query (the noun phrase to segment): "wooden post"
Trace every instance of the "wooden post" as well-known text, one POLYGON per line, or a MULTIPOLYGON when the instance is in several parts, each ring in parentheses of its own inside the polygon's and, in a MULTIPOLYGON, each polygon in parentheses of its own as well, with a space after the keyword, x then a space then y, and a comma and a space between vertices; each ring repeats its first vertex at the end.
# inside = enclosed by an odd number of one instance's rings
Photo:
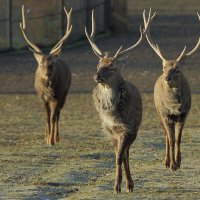
POLYGON ((112 13, 111 21, 112 27, 118 30, 123 31, 128 31, 129 21, 127 13, 127 0, 113 0, 113 4, 112 13))

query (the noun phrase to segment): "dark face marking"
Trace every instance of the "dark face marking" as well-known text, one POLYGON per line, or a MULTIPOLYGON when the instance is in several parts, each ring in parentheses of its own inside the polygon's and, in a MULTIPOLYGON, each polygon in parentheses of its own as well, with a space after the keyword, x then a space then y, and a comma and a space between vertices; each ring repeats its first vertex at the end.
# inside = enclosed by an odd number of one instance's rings
POLYGON ((170 87, 176 87, 178 84, 179 79, 180 75, 180 70, 179 63, 176 61, 166 61, 163 66, 163 75, 166 82, 169 86, 170 87))
POLYGON ((47 78, 51 77, 52 74, 54 69, 54 63, 53 56, 51 55, 47 55, 49 56, 43 56, 42 61, 41 59, 40 65, 42 68, 42 69, 44 76, 49 77, 47 78))
POLYGON ((104 59, 100 59, 99 64, 97 66, 97 71, 95 75, 94 74, 94 79, 97 83, 108 84, 113 80, 118 71, 118 69, 113 63, 112 58, 102 58, 104 59))

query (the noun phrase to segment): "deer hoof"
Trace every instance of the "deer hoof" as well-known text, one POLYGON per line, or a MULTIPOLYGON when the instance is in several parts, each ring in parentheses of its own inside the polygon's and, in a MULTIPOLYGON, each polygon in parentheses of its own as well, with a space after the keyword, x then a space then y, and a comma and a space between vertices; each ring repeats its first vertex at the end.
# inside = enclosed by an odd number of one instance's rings
POLYGON ((172 172, 177 170, 177 166, 175 162, 171 162, 170 164, 170 168, 172 172))
POLYGON ((164 162, 167 169, 168 168, 170 167, 170 159, 166 157, 164 162))
POLYGON ((176 162, 177 169, 180 169, 181 161, 181 155, 179 154, 177 159, 175 160, 176 162))
POLYGON ((129 193, 133 192, 134 185, 133 181, 132 183, 128 183, 126 186, 127 193, 129 193))
POLYGON ((116 184, 114 188, 114 192, 117 194, 121 193, 121 186, 118 184, 116 184))

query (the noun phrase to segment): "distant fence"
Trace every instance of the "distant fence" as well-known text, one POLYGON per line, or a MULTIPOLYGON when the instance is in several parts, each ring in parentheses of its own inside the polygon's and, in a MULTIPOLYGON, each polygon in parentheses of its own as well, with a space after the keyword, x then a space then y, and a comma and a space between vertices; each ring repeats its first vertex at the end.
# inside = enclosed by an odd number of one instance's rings
POLYGON ((63 11, 64 5, 68 11, 71 7, 73 8, 72 17, 72 22, 73 28, 71 36, 69 40, 72 41, 78 40, 85 37, 84 29, 85 25, 90 27, 91 21, 91 10, 94 9, 95 11, 95 16, 97 33, 104 31, 108 28, 110 21, 110 16, 111 0, 42 0, 0 0, 0 51, 4 50, 17 49, 23 48, 27 45, 22 36, 19 26, 21 19, 21 8, 23 3, 25 6, 25 10, 29 12, 26 14, 27 33, 30 39, 40 46, 47 46, 52 45, 57 42, 62 35, 65 31, 66 25, 66 17, 63 11))

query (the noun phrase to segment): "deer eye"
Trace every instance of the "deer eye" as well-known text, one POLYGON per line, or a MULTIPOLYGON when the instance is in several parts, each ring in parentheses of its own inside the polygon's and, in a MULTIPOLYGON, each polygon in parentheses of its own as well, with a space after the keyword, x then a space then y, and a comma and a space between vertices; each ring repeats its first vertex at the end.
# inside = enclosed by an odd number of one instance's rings
POLYGON ((115 71, 117 69, 114 67, 110 67, 106 69, 109 71, 115 71))

